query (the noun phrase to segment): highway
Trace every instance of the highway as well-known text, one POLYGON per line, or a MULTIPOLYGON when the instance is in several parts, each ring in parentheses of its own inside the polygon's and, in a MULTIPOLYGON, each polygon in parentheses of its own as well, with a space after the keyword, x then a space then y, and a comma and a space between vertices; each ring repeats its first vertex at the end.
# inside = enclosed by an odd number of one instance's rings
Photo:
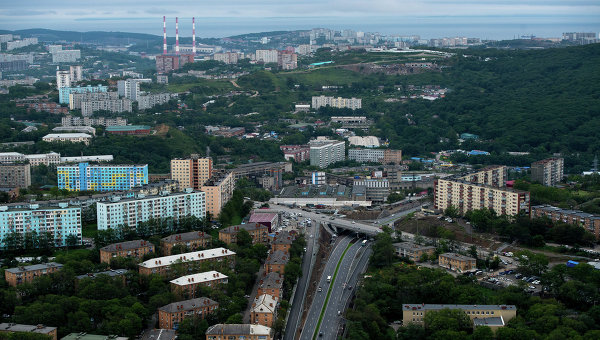
POLYGON ((307 294, 309 284, 309 280, 311 275, 313 266, 315 262, 318 248, 318 240, 320 232, 320 229, 316 223, 313 227, 307 228, 305 237, 307 245, 305 255, 304 253, 302 264, 302 275, 298 280, 295 294, 292 303, 283 339, 286 340, 293 340, 299 325, 304 307, 304 300, 307 294))
MULTIPOLYGON (((304 325, 302 328, 302 332, 300 338, 302 340, 312 339, 315 330, 318 322, 319 316, 324 305, 329 285, 327 282, 327 277, 333 275, 338 262, 344 252, 352 239, 352 236, 341 236, 336 242, 321 277, 316 287, 321 287, 322 291, 315 293, 315 297, 310 307, 309 312, 304 325)), ((349 249, 347 253, 351 253, 349 249)), ((332 295, 330 298, 336 296, 332 295)), ((342 266, 340 266, 341 271, 342 266)))

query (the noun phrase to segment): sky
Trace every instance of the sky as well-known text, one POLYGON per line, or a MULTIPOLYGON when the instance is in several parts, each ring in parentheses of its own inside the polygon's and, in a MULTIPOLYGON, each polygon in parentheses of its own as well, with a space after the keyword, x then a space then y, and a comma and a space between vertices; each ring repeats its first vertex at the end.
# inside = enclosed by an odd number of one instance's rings
POLYGON ((183 36, 191 36, 191 29, 186 29, 192 16, 196 16, 198 35, 219 37, 236 34, 283 29, 290 30, 323 27, 338 29, 347 28, 364 31, 378 31, 382 33, 416 34, 423 31, 433 34, 454 33, 477 33, 489 26, 489 32, 499 31, 506 35, 529 34, 558 36, 564 31, 600 31, 600 0, 369 0, 229 0, 225 1, 137 0, 0 0, 0 29, 13 30, 31 28, 43 28, 82 31, 105 30, 158 34, 162 34, 162 15, 167 16, 169 29, 173 30, 175 16, 180 18, 180 29, 183 36), (415 31, 408 32, 413 27, 415 31))

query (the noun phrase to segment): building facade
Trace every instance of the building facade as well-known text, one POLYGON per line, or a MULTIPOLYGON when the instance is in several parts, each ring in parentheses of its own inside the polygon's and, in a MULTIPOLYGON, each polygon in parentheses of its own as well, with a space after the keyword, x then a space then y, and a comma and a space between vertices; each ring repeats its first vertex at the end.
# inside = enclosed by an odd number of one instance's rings
POLYGON ((325 168, 334 163, 345 160, 345 141, 339 141, 323 139, 317 139, 309 143, 310 147, 310 165, 317 166, 321 168, 325 168))
POLYGON ((531 176, 532 180, 540 183, 545 186, 553 186, 562 181, 564 174, 564 158, 549 158, 542 160, 538 161, 531 164, 531 176))
POLYGON ((78 93, 101 92, 108 92, 108 86, 98 85, 94 87, 90 85, 86 87, 64 87, 59 89, 59 104, 69 104, 70 94, 74 93, 78 93))
POLYGON ((193 298, 199 290, 200 285, 201 286, 216 288, 223 284, 228 284, 228 276, 225 275, 216 271, 210 271, 183 276, 170 281, 171 291, 173 293, 177 296, 183 298, 193 298))
MULTIPOLYGON (((53 340, 57 340, 57 327, 52 327, 46 326, 42 324, 34 325, 30 325, 10 323, 0 323, 0 332, 13 333, 30 333, 43 334, 49 336, 53 340)), ((18 335, 12 338, 20 338, 18 335)))
POLYGON ((258 287, 257 296, 264 295, 262 294, 267 294, 277 298, 279 300, 282 298, 283 290, 282 291, 283 285, 283 275, 276 272, 271 273, 267 274, 259 280, 258 287))
POLYGON ((81 208, 77 207, 70 207, 65 203, 60 203, 58 207, 49 207, 41 208, 36 204, 30 204, 28 208, 24 209, 16 208, 12 209, 7 206, 0 206, 0 248, 4 249, 9 246, 4 242, 8 236, 12 234, 18 234, 22 236, 29 232, 36 232, 38 236, 43 235, 48 235, 48 240, 51 246, 66 246, 70 236, 77 244, 81 244, 82 237, 81 208))
POLYGON ((235 183, 232 172, 223 170, 224 171, 213 172, 212 176, 202 185, 200 190, 206 193, 206 212, 211 214, 210 215, 214 218, 218 217, 224 205, 230 200, 233 195, 233 192, 235 188, 235 183))
POLYGON ((312 96, 312 108, 316 110, 322 107, 329 106, 335 108, 348 108, 354 110, 362 108, 362 100, 359 98, 349 98, 322 96, 312 96))
POLYGON ((73 191, 81 191, 85 190, 102 191, 122 191, 131 189, 148 183, 148 165, 91 165, 88 163, 80 163, 76 165, 57 166, 58 188, 73 191))
POLYGON ((249 224, 236 225, 227 227, 223 229, 219 230, 219 239, 227 244, 237 243, 237 235, 241 230, 245 230, 249 233, 252 238, 252 244, 268 244, 269 240, 269 229, 268 227, 258 223, 247 223, 249 224))
POLYGON ((365 162, 380 163, 384 163, 384 157, 385 149, 348 149, 348 160, 354 160, 361 163, 365 162))
POLYGON ((284 157, 287 161, 292 160, 296 162, 302 162, 310 159, 310 147, 307 145, 280 145, 280 150, 284 153, 284 157))
POLYGON ((256 50, 255 53, 255 60, 260 62, 267 63, 278 63, 278 51, 273 49, 269 49, 271 50, 256 50))
POLYGON ((270 253, 265 263, 265 274, 274 273, 278 273, 283 276, 285 272, 285 266, 289 261, 289 256, 286 252, 280 251, 276 251, 270 253))
POLYGON ((83 93, 71 93, 69 96, 69 109, 72 110, 78 109, 82 109, 82 103, 87 102, 93 101, 97 101, 118 100, 119 98, 117 92, 87 92, 83 93))
POLYGON ((213 161, 210 157, 201 158, 197 155, 193 155, 187 159, 171 159, 171 179, 178 181, 181 188, 192 188, 199 191, 206 181, 211 177, 213 170, 213 161))
POLYGON ((42 141, 50 143, 55 142, 60 142, 83 143, 88 146, 92 138, 92 136, 88 134, 82 133, 55 133, 53 134, 48 134, 42 137, 42 141))
POLYGON ((481 319, 490 318, 490 321, 496 321, 491 318, 501 318, 501 324, 504 325, 516 316, 516 305, 449 305, 427 304, 405 304, 402 306, 403 314, 403 325, 407 325, 411 323, 424 325, 425 315, 430 311, 439 311, 444 309, 457 310, 462 310, 477 325, 476 319, 481 319))
POLYGON ((277 317, 278 302, 278 298, 272 296, 268 294, 264 294, 256 297, 252 305, 250 313, 251 319, 251 324, 257 324, 262 325, 268 327, 272 326, 277 317))
POLYGON ((206 332, 206 340, 274 340, 274 333, 272 329, 261 325, 243 324, 216 324, 209 327, 206 332))
POLYGON ((188 63, 194 63, 194 55, 190 54, 182 54, 180 55, 157 55, 155 59, 156 61, 156 68, 158 74, 164 74, 173 71, 177 70, 184 65, 188 63))
POLYGON ((0 187, 7 188, 15 188, 13 187, 26 188, 31 185, 31 171, 29 163, 0 163, 0 187))
POLYGON ((156 94, 150 94, 137 97, 138 105, 138 110, 144 110, 152 108, 157 105, 168 103, 175 95, 170 93, 158 93, 156 94))
POLYGON ((158 220, 170 218, 176 221, 184 217, 193 216, 201 219, 205 217, 205 194, 202 192, 193 192, 189 189, 186 193, 175 193, 167 195, 149 196, 139 194, 134 198, 129 198, 112 202, 99 202, 97 205, 97 224, 98 230, 118 229, 122 226, 127 226, 135 230, 141 222, 146 222, 152 219, 158 220))
POLYGON ((112 113, 128 112, 132 112, 132 100, 125 98, 121 99, 109 100, 97 100, 85 101, 81 103, 81 112, 84 117, 92 116, 94 112, 101 111, 108 111, 112 113))
POLYGON ((210 246, 212 238, 210 235, 204 232, 194 231, 190 232, 170 235, 161 239, 161 244, 163 255, 171 255, 173 246, 181 246, 185 247, 191 251, 196 251, 202 248, 210 246))
POLYGON ((354 187, 365 187, 366 200, 378 202, 382 202, 386 201, 390 193, 390 184, 387 178, 363 178, 359 179, 355 179, 353 183, 354 187))
POLYGON ((5 271, 5 279, 9 285, 15 287, 20 284, 27 283, 31 283, 35 279, 41 276, 46 275, 57 272, 63 268, 63 265, 58 263, 52 262, 48 262, 50 263, 39 264, 6 269, 5 271))
POLYGON ((148 260, 139 264, 139 273, 143 275, 159 274, 165 276, 169 273, 173 265, 181 263, 189 267, 206 262, 226 263, 230 265, 233 265, 236 253, 225 248, 215 248, 211 249, 161 257, 148 260))
POLYGON ((402 242, 393 244, 395 251, 396 255, 401 257, 405 257, 415 262, 419 262, 424 253, 428 256, 434 256, 436 248, 433 246, 425 246, 421 245, 411 242, 402 242))
POLYGON ((578 210, 569 210, 547 205, 531 206, 531 218, 549 217, 553 222, 566 223, 580 226, 584 228, 589 232, 595 235, 596 239, 600 240, 600 216, 583 212, 578 210))
POLYGON ((143 240, 135 240, 131 241, 127 241, 108 245, 104 247, 100 248, 100 259, 101 263, 106 263, 110 264, 112 259, 118 257, 131 258, 135 258, 142 259, 146 254, 153 253, 155 249, 154 245, 150 242, 143 240))
POLYGON ((466 256, 454 253, 445 253, 439 255, 438 260, 440 266, 454 271, 461 272, 467 272, 471 271, 476 270, 476 259, 471 257, 466 256))
POLYGON ((160 329, 172 329, 177 330, 180 324, 184 319, 194 317, 204 319, 209 314, 214 312, 218 308, 219 304, 215 301, 205 297, 201 297, 188 300, 175 302, 158 308, 158 320, 160 329))

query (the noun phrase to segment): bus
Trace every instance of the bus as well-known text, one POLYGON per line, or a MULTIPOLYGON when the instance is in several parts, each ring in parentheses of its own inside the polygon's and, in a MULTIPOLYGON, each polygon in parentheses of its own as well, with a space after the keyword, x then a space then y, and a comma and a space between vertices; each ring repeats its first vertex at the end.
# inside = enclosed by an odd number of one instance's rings
POLYGON ((365 246, 367 244, 367 240, 365 240, 367 239, 363 240, 361 246, 365 246))

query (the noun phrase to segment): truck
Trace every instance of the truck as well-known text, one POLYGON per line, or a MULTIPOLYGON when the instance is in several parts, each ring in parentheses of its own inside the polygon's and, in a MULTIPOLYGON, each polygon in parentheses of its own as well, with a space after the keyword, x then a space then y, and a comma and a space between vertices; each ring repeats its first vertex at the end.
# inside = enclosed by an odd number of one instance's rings
POLYGON ((331 276, 327 276, 327 283, 330 283, 331 281, 331 276))

